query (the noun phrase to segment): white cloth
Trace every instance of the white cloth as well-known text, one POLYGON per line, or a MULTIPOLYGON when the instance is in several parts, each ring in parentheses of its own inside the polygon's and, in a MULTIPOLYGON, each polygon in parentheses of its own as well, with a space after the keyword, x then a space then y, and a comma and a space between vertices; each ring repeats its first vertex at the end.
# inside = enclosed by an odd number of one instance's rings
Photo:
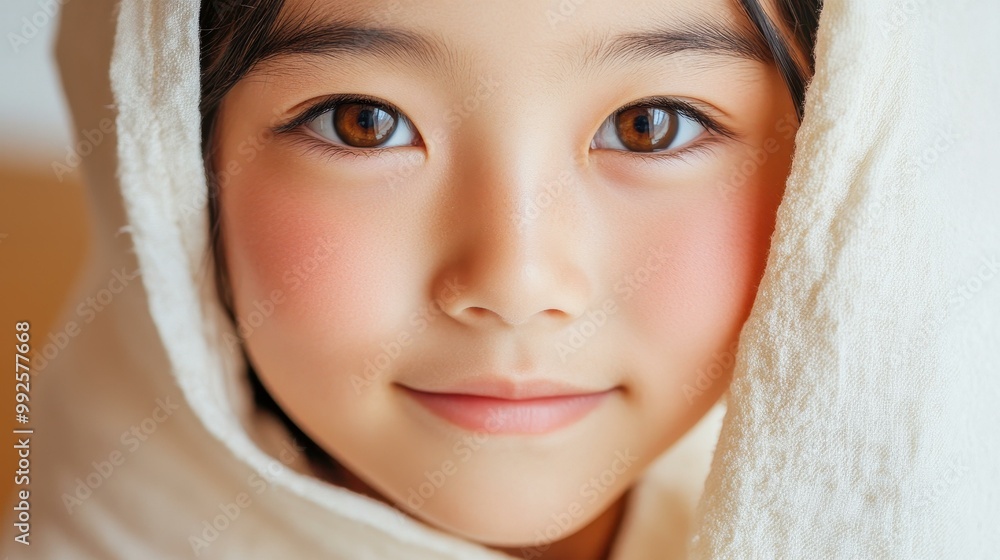
MULTIPOLYGON (((995 63, 1000 7, 989 2, 831 0, 823 9, 817 51, 817 67, 761 291, 742 336, 725 420, 721 404, 649 472, 635 494, 614 559, 693 558, 986 558, 1000 550, 1000 405, 1000 269, 999 192, 993 169, 1000 70, 995 63)), ((117 115, 117 136, 97 146, 82 164, 91 189, 94 253, 60 324, 78 323, 80 330, 36 377, 32 558, 324 558, 489 559, 503 556, 432 529, 384 505, 312 477, 281 427, 254 412, 240 359, 221 340, 233 332, 217 300, 204 254, 208 239, 205 177, 200 158, 197 1, 129 1, 95 0, 65 5, 58 54, 77 130, 94 129, 101 119, 117 115), (113 299, 98 312, 83 315, 78 304, 106 289, 113 299), (112 294, 112 277, 128 278, 135 270, 142 273, 112 294)), ((4 551, 19 559, 25 552, 8 537, 4 551)))
POLYGON ((823 10, 817 48, 817 65, 765 275, 752 314, 744 328, 726 417, 705 491, 695 551, 698 558, 992 558, 1000 554, 1000 276, 1000 191, 996 172, 999 66, 991 60, 1000 50, 994 29, 1000 18, 996 2, 880 1, 828 1, 823 10))

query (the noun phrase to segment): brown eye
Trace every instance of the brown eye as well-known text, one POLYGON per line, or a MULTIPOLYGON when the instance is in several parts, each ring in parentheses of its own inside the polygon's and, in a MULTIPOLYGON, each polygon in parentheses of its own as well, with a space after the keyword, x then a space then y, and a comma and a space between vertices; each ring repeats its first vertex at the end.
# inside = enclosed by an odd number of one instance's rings
POLYGON ((638 152, 651 152, 664 149, 670 146, 677 135, 679 126, 677 114, 658 107, 648 106, 638 106, 621 111, 614 116, 614 126, 617 137, 626 149, 638 152))
POLYGON ((327 108, 305 123, 305 127, 333 145, 348 148, 369 149, 373 151, 392 148, 412 147, 420 145, 420 137, 408 117, 389 103, 361 98, 345 98, 323 105, 327 108))
POLYGON ((379 105, 354 102, 339 104, 332 113, 333 127, 338 137, 346 144, 353 147, 374 147, 385 142, 391 137, 397 126, 400 117, 394 110, 379 105))
POLYGON ((592 140, 591 149, 639 153, 665 152, 666 155, 679 153, 705 135, 711 129, 701 123, 711 120, 694 108, 680 109, 676 105, 686 106, 685 103, 668 99, 663 101, 649 102, 639 102, 616 111, 604 120, 592 140))

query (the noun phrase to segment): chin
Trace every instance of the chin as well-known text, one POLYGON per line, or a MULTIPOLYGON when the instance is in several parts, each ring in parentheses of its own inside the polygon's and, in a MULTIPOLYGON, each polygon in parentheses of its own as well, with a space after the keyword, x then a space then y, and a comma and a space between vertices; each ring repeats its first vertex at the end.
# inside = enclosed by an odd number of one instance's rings
POLYGON ((580 473, 582 469, 568 465, 540 465, 544 470, 533 472, 518 461, 507 461, 509 468, 504 468, 494 460, 490 466, 477 469, 473 464, 457 465, 458 469, 467 468, 466 473, 455 472, 447 482, 430 492, 437 473, 425 473, 423 491, 425 498, 411 486, 406 489, 402 498, 395 500, 400 507, 423 522, 469 540, 493 547, 511 548, 524 547, 542 547, 565 538, 586 527, 622 495, 631 481, 622 478, 605 487, 569 473, 580 473))

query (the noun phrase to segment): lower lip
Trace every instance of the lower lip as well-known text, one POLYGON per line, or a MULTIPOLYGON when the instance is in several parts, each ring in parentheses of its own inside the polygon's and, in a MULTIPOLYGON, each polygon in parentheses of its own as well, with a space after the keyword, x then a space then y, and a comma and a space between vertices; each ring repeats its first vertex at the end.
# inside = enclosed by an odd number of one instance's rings
POLYGON ((514 400, 459 394, 431 393, 404 388, 407 394, 435 415, 461 428, 476 431, 509 434, 541 434, 551 432, 575 423, 593 410, 611 394, 612 390, 589 394, 531 399, 514 400))

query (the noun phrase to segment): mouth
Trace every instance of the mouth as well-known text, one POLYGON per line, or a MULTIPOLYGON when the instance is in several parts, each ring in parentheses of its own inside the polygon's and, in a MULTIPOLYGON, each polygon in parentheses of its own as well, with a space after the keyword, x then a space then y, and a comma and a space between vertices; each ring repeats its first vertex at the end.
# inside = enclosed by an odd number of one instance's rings
POLYGON ((546 382, 523 384, 490 382, 445 389, 422 390, 404 385, 398 385, 406 395, 436 416, 460 428, 473 431, 501 434, 546 434, 579 422, 618 389, 591 390, 546 382))

